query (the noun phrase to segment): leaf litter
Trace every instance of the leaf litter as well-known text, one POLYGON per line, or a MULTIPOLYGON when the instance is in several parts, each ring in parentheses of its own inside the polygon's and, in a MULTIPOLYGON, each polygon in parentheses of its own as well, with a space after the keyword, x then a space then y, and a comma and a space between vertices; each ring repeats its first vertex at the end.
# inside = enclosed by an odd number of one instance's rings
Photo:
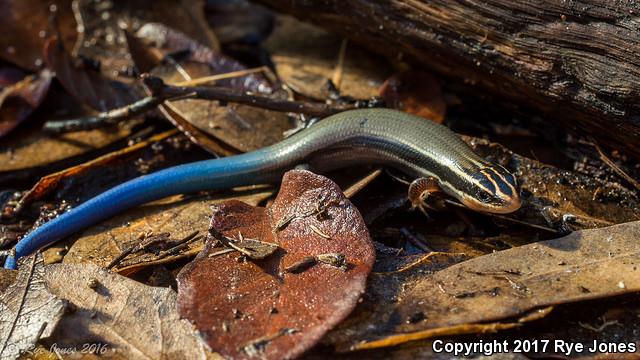
MULTIPOLYGON (((449 204, 445 213, 425 222, 401 210, 406 190, 399 186, 383 187, 385 197, 378 196, 371 207, 360 200, 390 178, 380 172, 352 190, 375 240, 380 254, 361 306, 322 341, 341 350, 377 349, 428 338, 511 329, 534 329, 568 303, 579 309, 584 301, 638 292, 636 268, 638 254, 628 239, 637 238, 637 223, 609 226, 639 219, 637 195, 614 181, 552 167, 510 152, 489 141, 467 138, 479 153, 517 173, 525 205, 518 213, 504 217, 473 214, 449 204), (536 242, 573 231, 599 227, 603 230, 583 230, 559 239, 536 242), (455 213, 461 218, 441 227, 440 219, 455 213), (448 254, 438 252, 446 241, 448 254), (399 217, 410 218, 396 224, 399 217)), ((284 185, 280 197, 265 209, 250 207, 232 200, 216 205, 206 247, 198 237, 188 238, 195 230, 205 234, 211 197, 175 197, 129 211, 44 252, 50 260, 67 262, 50 268, 54 281, 63 281, 62 273, 72 272, 82 278, 60 292, 60 298, 79 304, 80 313, 65 314, 57 336, 48 336, 51 323, 19 341, 21 348, 31 349, 39 336, 42 342, 67 341, 68 346, 94 337, 109 338, 108 332, 128 328, 128 322, 95 324, 103 313, 73 297, 75 291, 89 299, 100 300, 104 290, 151 294, 162 301, 129 303, 119 311, 136 315, 169 309, 168 325, 149 324, 143 335, 110 340, 126 357, 203 356, 202 345, 187 337, 192 350, 157 342, 156 329, 194 335, 172 310, 177 301, 169 289, 156 290, 84 263, 93 261, 103 267, 124 254, 114 270, 127 274, 139 273, 162 274, 172 280, 184 262, 204 249, 198 259, 180 272, 180 301, 193 302, 179 306, 197 326, 204 326, 201 336, 225 352, 245 357, 300 355, 349 312, 363 288, 367 270, 358 273, 347 302, 334 318, 315 310, 315 301, 296 308, 294 301, 333 294, 346 290, 332 283, 334 277, 353 275, 354 258, 347 250, 322 247, 343 238, 328 226, 335 212, 345 210, 344 202, 308 208, 294 206, 298 199, 283 199, 284 185), (214 305, 198 305, 185 289, 187 283, 214 305), (92 335, 69 334, 69 326, 79 326, 92 335), (216 343, 218 333, 222 339, 235 338, 227 344, 216 343)), ((165 80, 178 83, 221 73, 247 70, 240 62, 223 55, 211 33, 202 31, 202 1, 188 1, 169 6, 129 5, 122 7, 109 5, 107 17, 93 1, 77 1, 73 12, 80 16, 86 31, 80 48, 67 34, 67 2, 58 2, 58 29, 46 29, 42 38, 33 32, 48 26, 45 20, 51 9, 25 2, 25 8, 34 7, 35 27, 21 33, 32 37, 24 46, 1 54, 4 59, 34 71, 46 42, 49 67, 59 72, 58 80, 76 99, 98 111, 129 103, 143 94, 122 65, 132 65, 127 56, 139 44, 154 57, 146 59, 165 80), (170 37, 169 42, 134 44, 136 30, 146 27, 170 37), (90 43, 113 29, 123 41, 92 47, 90 43), (56 33, 62 34, 65 52, 47 37, 56 33), (125 38, 117 20, 129 22, 125 38)), ((294 20, 276 16, 276 37, 266 44, 285 83, 308 98, 333 101, 340 93, 363 98, 378 94, 379 85, 387 79, 380 92, 390 105, 440 121, 457 105, 430 75, 401 72, 391 78, 388 64, 364 62, 355 45, 317 29, 311 35, 294 20), (307 39, 316 38, 321 45, 311 54, 307 39), (336 88, 324 86, 330 77, 336 88)), ((277 142, 292 124, 282 113, 280 126, 262 119, 265 111, 246 108, 246 116, 227 104, 180 99, 168 117, 196 144, 213 153, 227 155, 277 142), (224 113, 224 120, 209 121, 216 112, 224 113)), ((54 143, 52 148, 74 145, 76 151, 54 156, 48 147, 21 135, 27 123, 11 132, 27 145, 14 146, 16 140, 9 136, 0 159, 5 174, 35 177, 31 169, 61 161, 132 133, 119 127, 105 131, 69 133, 54 143), (108 141, 93 137, 95 132, 113 136, 108 141)), ((213 84, 243 91, 280 85, 261 70, 228 80, 218 80, 213 84)), ((83 197, 85 190, 56 189, 57 183, 74 179, 81 166, 67 174, 55 174, 35 200, 83 197)), ((256 206, 269 198, 271 191, 230 191, 213 201, 238 198, 256 206)), ((621 317, 607 312, 603 317, 574 326, 596 333, 613 329, 621 317)), ((236 40, 263 36, 258 28, 254 33, 225 34, 225 49, 238 49, 236 40)), ((2 288, 22 285, 24 266, 18 273, 2 271, 2 288)), ((414 357, 426 354, 396 347, 397 352, 376 353, 414 357)), ((367 253, 354 269, 369 268, 374 256, 367 253)), ((622 158, 599 153, 610 167, 622 158)), ((40 100, 19 108, 32 113, 40 100)), ((10 127, 27 117, 14 117, 10 127)), ((19 17, 10 26, 24 26, 19 17)), ((560 336, 549 328, 546 336, 560 336)), ((623 178, 633 185, 632 175, 623 178)), ((34 285, 28 292, 41 292, 34 285)))
POLYGON ((599 229, 577 231, 561 238, 534 243, 468 260, 425 275, 431 261, 423 261, 396 271, 374 273, 370 280, 364 303, 352 316, 360 321, 347 322, 342 330, 335 330, 329 337, 329 341, 343 349, 363 349, 397 345, 402 343, 437 336, 492 331, 502 328, 492 322, 505 320, 504 328, 522 326, 516 319, 534 310, 565 303, 590 300, 640 291, 640 252, 635 241, 640 235, 640 222, 632 222, 599 229), (509 323, 509 318, 516 318, 515 322, 509 323))
MULTIPOLYGON (((40 338, 50 336, 54 328, 63 317, 67 306, 66 302, 48 291, 45 285, 45 274, 42 257, 37 254, 25 259, 13 283, 6 288, 0 295, 0 359, 13 359, 33 349, 40 338)), ((1 269, 3 273, 16 271, 1 269)))

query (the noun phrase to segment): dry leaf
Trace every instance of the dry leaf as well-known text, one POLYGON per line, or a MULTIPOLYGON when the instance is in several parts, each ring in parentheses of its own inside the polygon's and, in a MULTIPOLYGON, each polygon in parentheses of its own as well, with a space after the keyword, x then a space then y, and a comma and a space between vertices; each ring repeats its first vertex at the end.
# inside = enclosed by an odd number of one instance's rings
POLYGON ((141 90, 124 83, 106 78, 99 71, 84 63, 79 59, 73 58, 67 49, 54 37, 46 41, 44 50, 46 65, 56 74, 56 78, 70 94, 81 103, 89 106, 93 109, 101 112, 125 106, 138 100, 143 96, 141 90))
POLYGON ((0 359, 15 359, 21 353, 33 350, 40 337, 48 337, 64 313, 66 306, 65 302, 48 291, 44 284, 44 269, 41 255, 37 254, 26 258, 22 262, 16 279, 0 296, 0 359))
POLYGON ((19 82, 10 86, 4 88, 0 93, 0 139, 21 123, 41 104, 48 92, 53 75, 51 72, 46 69, 37 74, 28 76, 19 82))
MULTIPOLYGON (((173 101, 160 107, 164 115, 198 144, 212 152, 220 154, 227 154, 234 151, 249 151, 273 144, 283 139, 283 133, 291 129, 292 125, 286 113, 266 110, 239 104, 221 104, 217 101, 190 99, 173 101), (223 146, 212 144, 200 132, 204 133, 222 142, 223 146), (224 149, 225 145, 232 149, 224 149)), ((189 56, 179 61, 179 65, 171 64, 156 67, 151 73, 161 78, 167 83, 178 83, 207 76, 245 70, 245 66, 233 59, 213 51, 189 38, 184 34, 160 24, 146 24, 138 31, 137 36, 148 43, 150 47, 164 54, 170 54, 189 49, 189 56)), ((277 90, 277 84, 273 84, 259 73, 252 73, 248 75, 215 81, 215 85, 234 89, 240 92, 250 92, 278 98, 286 97, 286 93, 277 90)))
POLYGON ((232 43, 251 44, 257 44, 269 36, 272 30, 274 14, 268 9, 262 5, 247 1, 208 1, 205 5, 205 14, 207 21, 222 44, 232 43))
POLYGON ((206 24, 203 11, 204 0, 186 0, 182 1, 152 0, 120 1, 116 2, 110 1, 75 0, 73 6, 73 16, 78 22, 81 29, 80 38, 74 46, 68 46, 73 54, 99 63, 101 72, 111 79, 124 79, 134 77, 133 62, 127 45, 130 38, 126 36, 125 31, 136 31, 142 24, 152 21, 159 21, 191 34, 202 43, 217 47, 216 37, 206 24))
POLYGON ((178 274, 179 308, 181 315, 193 322, 212 349, 227 357, 276 359, 296 357, 316 343, 325 333, 350 313, 364 290, 365 281, 374 260, 374 250, 362 218, 333 182, 326 178, 306 171, 293 170, 285 174, 279 195, 269 208, 256 208, 235 200, 216 206, 211 222, 211 231, 235 238, 243 237, 276 244, 282 249, 262 260, 238 260, 239 252, 218 255, 221 249, 213 236, 208 240, 206 249, 178 274), (294 272, 288 270, 311 257, 317 260, 305 268, 294 272))
MULTIPOLYGON (((170 233, 172 238, 180 239, 196 231, 206 235, 211 205, 232 198, 240 199, 256 205, 273 194, 271 189, 258 188, 241 191, 227 191, 212 197, 194 197, 185 199, 181 196, 174 196, 131 209, 92 227, 45 251, 45 259, 57 259, 56 253, 65 245, 71 244, 68 252, 64 257, 64 262, 75 263, 83 263, 89 261, 102 266, 107 265, 124 250, 137 243, 136 237, 142 233, 170 233)), ((134 265, 128 262, 127 266, 134 265)))
POLYGON ((57 325, 54 332, 45 339, 47 344, 55 344, 59 348, 69 348, 82 349, 84 344, 100 344, 97 348, 101 355, 108 358, 114 357, 130 359, 204 359, 207 353, 192 326, 185 320, 181 320, 176 309, 176 294, 172 289, 147 286, 119 275, 92 265, 53 264, 46 267, 44 277, 47 287, 52 293, 73 305, 76 310, 65 315, 57 325))
POLYGON ((535 243, 478 257, 449 267, 426 276, 424 265, 406 267, 402 270, 372 275, 365 302, 354 315, 355 320, 331 335, 330 341, 342 348, 354 349, 396 345, 403 342, 433 336, 458 327, 458 333, 473 331, 475 324, 522 316, 536 309, 559 304, 615 296, 640 290, 640 254, 636 239, 640 238, 640 221, 598 229, 578 231, 562 238, 535 243))
POLYGON ((54 168, 68 168, 71 162, 70 158, 99 149, 131 135, 131 127, 119 127, 115 129, 100 129, 74 132, 55 136, 44 133, 37 128, 19 137, 12 137, 2 140, 0 147, 0 180, 5 173, 9 176, 20 178, 19 171, 29 171, 33 168, 41 167, 50 164, 54 165, 54 168))
POLYGON ((0 269, 0 293, 3 293, 10 285, 14 283, 17 278, 18 272, 13 270, 4 269, 0 269))
MULTIPOLYGON (((165 56, 175 57, 175 53, 188 52, 183 58, 173 59, 175 61, 186 61, 207 65, 210 72, 206 75, 220 74, 238 71, 247 69, 240 62, 198 42, 178 30, 159 23, 147 23, 136 32, 136 36, 152 49, 165 56)), ((273 89, 264 76, 258 73, 252 73, 243 76, 215 81, 216 85, 243 91, 266 94, 270 93, 273 89)), ((176 83, 191 79, 175 78, 176 83)), ((190 78, 194 78, 204 75, 194 74, 190 78)))
POLYGON ((152 144, 156 144, 160 141, 174 134, 175 130, 159 134, 154 136, 149 139, 137 143, 124 149, 107 154, 85 163, 65 169, 60 171, 43 177, 29 190, 23 195, 17 207, 22 208, 37 200, 41 199, 51 192, 55 191, 62 181, 71 179, 80 176, 97 167, 109 167, 126 156, 134 152, 152 144))
POLYGON ((52 14, 51 10, 55 9, 57 25, 66 46, 73 47, 77 37, 76 23, 71 12, 71 0, 60 0, 43 2, 39 0, 1 0, 0 24, 2 24, 3 34, 0 38, 0 58, 28 70, 35 71, 42 67, 43 59, 42 49, 46 38, 53 33, 50 20, 52 14))
POLYGON ((378 89, 391 73, 390 67, 382 60, 376 56, 352 43, 347 44, 342 69, 339 65, 340 50, 343 39, 320 28, 307 23, 300 22, 292 17, 283 15, 277 15, 274 31, 264 44, 265 48, 270 52, 278 74, 286 84, 296 91, 311 98, 325 100, 328 95, 326 84, 328 80, 334 78, 336 72, 341 72, 341 81, 338 85, 341 95, 362 99, 366 99, 378 95, 378 89))

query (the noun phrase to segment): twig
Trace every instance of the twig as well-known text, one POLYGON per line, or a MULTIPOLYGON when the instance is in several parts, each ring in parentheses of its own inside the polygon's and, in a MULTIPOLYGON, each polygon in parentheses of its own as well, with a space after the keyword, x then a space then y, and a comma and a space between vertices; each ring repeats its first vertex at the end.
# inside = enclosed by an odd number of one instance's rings
POLYGON ((338 90, 340 89, 343 77, 344 67, 344 63, 345 57, 348 41, 347 39, 343 39, 341 43, 338 55, 338 61, 332 78, 332 82, 338 90))
POLYGON ((177 253, 183 249, 188 247, 191 242, 201 240, 204 236, 197 236, 200 231, 195 231, 184 238, 176 243, 171 248, 164 251, 159 255, 159 258, 166 257, 164 256, 172 255, 177 253))
POLYGON ((409 242, 423 251, 427 253, 433 252, 434 250, 432 249, 419 239, 415 236, 409 232, 409 230, 404 227, 400 229, 401 236, 402 235, 409 240, 409 242))
POLYGON ((282 100, 249 93, 240 93, 232 89, 219 87, 190 87, 166 85, 160 78, 148 76, 143 79, 151 95, 124 107, 104 112, 94 116, 62 121, 50 122, 45 123, 44 130, 55 133, 60 133, 81 130, 89 130, 112 124, 116 124, 154 108, 163 102, 191 98, 206 100, 214 100, 224 103, 231 102, 275 111, 307 114, 313 116, 325 117, 339 112, 362 107, 370 107, 367 102, 357 102, 353 104, 341 104, 331 105, 323 103, 282 100))
MULTIPOLYGON (((155 243, 154 241, 146 241, 150 236, 146 235, 141 240, 141 242, 126 249, 122 252, 115 258, 106 266, 107 269, 111 269, 117 265, 129 255, 135 252, 142 251, 146 251, 151 245, 155 243)), ((185 247, 181 245, 185 245, 193 239, 198 235, 199 231, 196 230, 186 236, 173 245, 172 248, 165 251, 162 253, 168 253, 163 256, 165 256, 173 251, 177 251, 185 247)))
POLYGON ((578 325, 586 329, 590 330, 594 332, 601 332, 607 327, 614 325, 621 325, 617 320, 607 321, 605 317, 604 316, 600 318, 602 322, 602 324, 601 325, 596 327, 587 323, 579 322, 578 321, 578 325))
POLYGON ((193 98, 207 100, 212 100, 242 104, 275 111, 285 112, 302 113, 310 115, 323 117, 347 110, 358 108, 357 104, 341 104, 331 105, 323 103, 282 100, 254 94, 248 92, 240 93, 232 89, 219 87, 183 87, 166 85, 160 78, 149 77, 144 79, 146 85, 154 96, 166 99, 189 95, 193 98))
POLYGON ((106 266, 106 269, 111 269, 117 265, 125 258, 136 250, 138 249, 138 245, 135 245, 128 248, 123 251, 106 266))
MULTIPOLYGON (((558 234, 561 231, 548 227, 531 223, 513 218, 497 214, 491 213, 483 213, 482 214, 495 218, 515 223, 521 225, 558 234)), ((457 202, 448 199, 444 199, 445 203, 465 209, 469 209, 467 207, 457 202)))
POLYGON ((606 155, 594 139, 591 139, 593 145, 597 151, 599 155, 601 160, 607 165, 618 175, 623 178, 638 190, 640 190, 640 183, 634 179, 625 172, 613 161, 608 157, 606 155))
POLYGON ((194 86, 201 85, 214 82, 225 79, 238 77, 245 76, 251 74, 265 71, 266 66, 242 70, 225 73, 202 77, 190 80, 178 82, 172 85, 179 86, 194 86))
POLYGON ((161 103, 161 99, 154 97, 146 97, 124 107, 115 109, 100 113, 97 115, 62 121, 49 121, 44 124, 43 130, 52 133, 61 133, 84 130, 89 130, 108 125, 116 124, 123 121, 152 109, 161 103))

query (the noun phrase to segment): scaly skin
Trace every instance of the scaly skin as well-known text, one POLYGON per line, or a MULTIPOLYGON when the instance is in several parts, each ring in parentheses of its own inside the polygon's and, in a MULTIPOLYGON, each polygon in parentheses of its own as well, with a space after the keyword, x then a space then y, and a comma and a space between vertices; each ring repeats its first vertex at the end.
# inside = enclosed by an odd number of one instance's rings
POLYGON ((363 109, 348 111, 331 116, 295 135, 271 146, 252 152, 234 156, 191 163, 166 169, 125 182, 89 200, 30 232, 15 247, 15 255, 7 258, 5 268, 15 269, 17 259, 127 209, 150 201, 177 194, 279 181, 284 172, 302 163, 307 163, 319 172, 365 163, 375 163, 396 168, 415 178, 434 178, 443 191, 474 210, 497 213, 507 213, 517 210, 520 205, 515 178, 500 165, 490 163, 476 155, 461 139, 446 127, 413 115, 390 109, 363 109))

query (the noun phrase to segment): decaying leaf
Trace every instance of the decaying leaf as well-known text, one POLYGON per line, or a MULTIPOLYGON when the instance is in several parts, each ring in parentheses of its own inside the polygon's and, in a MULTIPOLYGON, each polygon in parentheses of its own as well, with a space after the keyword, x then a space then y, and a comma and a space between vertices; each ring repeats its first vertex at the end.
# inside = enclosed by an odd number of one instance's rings
POLYGON ((69 167, 72 158, 102 148, 119 140, 124 139, 132 133, 131 127, 122 126, 115 129, 98 129, 86 131, 78 131, 56 136, 44 133, 38 129, 32 129, 18 137, 11 137, 3 140, 0 146, 0 179, 5 175, 19 179, 21 176, 20 172, 52 164, 54 171, 69 167))
POLYGON ((169 0, 138 0, 132 2, 118 3, 109 10, 113 18, 127 19, 130 21, 128 28, 136 32, 142 26, 149 23, 157 23, 176 30, 182 33, 218 53, 220 49, 216 35, 209 27, 204 16, 204 12, 205 0, 186 0, 177 2, 169 0))
MULTIPOLYGON (((171 60, 178 62, 187 61, 208 65, 210 71, 208 75, 234 72, 247 69, 241 63, 199 42, 177 30, 159 23, 146 23, 136 33, 136 37, 145 44, 159 53, 164 57, 169 56, 171 60), (176 60, 176 54, 187 53, 176 60)), ((216 81, 216 85, 243 91, 250 91, 255 93, 268 94, 273 90, 271 86, 262 75, 254 73, 244 75, 216 81)), ((196 74, 188 75, 182 71, 182 78, 176 78, 175 82, 191 80, 185 76, 193 78, 204 75, 196 74)))
POLYGON ((236 358, 256 357, 270 359, 295 357, 316 343, 322 335, 349 314, 363 292, 366 278, 374 261, 374 250, 362 218, 333 182, 326 178, 306 171, 293 170, 285 174, 279 195, 269 208, 256 208, 238 201, 230 201, 216 206, 211 221, 211 228, 229 237, 240 236, 276 244, 282 249, 262 260, 251 260, 236 252, 218 254, 222 248, 214 246, 219 242, 212 237, 203 252, 178 274, 180 314, 194 323, 211 348, 225 356, 236 358), (340 264, 320 261, 296 272, 285 271, 309 257, 317 258, 325 253, 325 259, 336 253, 344 255, 346 270, 340 264))
POLYGON ((173 289, 147 286, 91 264, 78 265, 66 264, 55 264, 46 266, 44 280, 49 291, 73 305, 76 310, 65 315, 57 325, 54 332, 46 336, 45 343, 54 344, 59 348, 83 349, 83 344, 99 344, 95 351, 99 355, 130 359, 204 359, 207 354, 205 346, 198 338, 192 326, 185 320, 181 320, 176 309, 177 296, 173 289))
POLYGON ((175 130, 156 135, 145 141, 142 141, 126 148, 97 158, 86 163, 71 167, 43 177, 29 190, 23 195, 17 207, 22 208, 37 200, 41 199, 56 189, 62 181, 81 175, 97 167, 101 167, 110 166, 118 160, 136 151, 152 144, 156 144, 160 141, 176 133, 175 130))
POLYGON ((289 87, 300 93, 311 98, 323 100, 328 98, 327 83, 328 79, 338 80, 337 86, 342 96, 348 96, 358 99, 365 99, 378 95, 378 89, 391 73, 391 69, 386 63, 375 56, 352 43, 346 44, 343 61, 340 60, 341 56, 342 38, 310 24, 301 22, 289 16, 277 15, 273 34, 266 40, 264 46, 270 52, 278 74, 289 87))
POLYGON ((7 134, 27 118, 42 102, 47 94, 53 74, 46 69, 37 74, 28 76, 19 82, 4 88, 0 93, 0 138, 7 134))
POLYGON ((38 0, 1 0, 0 5, 0 23, 3 27, 3 34, 0 38, 0 58, 26 69, 34 71, 39 69, 43 63, 42 49, 47 37, 53 34, 50 18, 55 14, 58 29, 62 36, 65 45, 71 48, 77 39, 76 24, 71 11, 71 0, 59 0, 43 2, 38 0))
POLYGON ((109 79, 103 76, 98 69, 92 68, 90 64, 83 63, 81 59, 73 58, 69 52, 60 41, 53 37, 46 42, 44 51, 46 64, 55 73, 58 80, 71 95, 80 102, 89 106, 93 109, 101 112, 125 106, 139 99, 142 95, 141 90, 119 81, 109 79))
MULTIPOLYGON (((237 151, 249 151, 269 145, 281 140, 284 132, 291 129, 292 125, 287 114, 238 104, 221 104, 215 101, 190 99, 167 102, 161 109, 165 116, 189 136, 193 138, 207 150, 224 154, 229 153, 229 149, 221 149, 197 133, 202 132, 222 141, 223 145, 237 151)), ((151 73, 162 78, 167 83, 179 83, 208 76, 246 70, 246 67, 235 60, 202 45, 178 31, 159 24, 150 23, 145 25, 137 32, 137 36, 154 49, 167 55, 188 50, 188 55, 183 59, 171 61, 166 65, 156 67, 151 73)), ((258 72, 216 81, 215 85, 234 89, 241 93, 250 92, 280 98, 288 96, 285 92, 277 91, 277 84, 273 84, 258 72)))
MULTIPOLYGON (((408 341, 435 336, 488 330, 479 323, 491 322, 525 315, 534 310, 565 303, 615 296, 640 290, 640 251, 636 243, 640 235, 640 221, 598 229, 578 231, 561 238, 531 244, 475 258, 425 276, 424 264, 406 267, 392 272, 374 273, 371 277, 365 301, 354 314, 352 322, 347 322, 343 328, 330 334, 329 341, 345 349, 361 349, 395 345, 408 341)), ((492 326, 495 331, 502 328, 499 323, 492 326)))
POLYGON ((255 150, 276 143, 284 138, 283 133, 293 128, 286 113, 253 108, 245 105, 231 104, 222 107, 216 102, 202 100, 186 99, 188 100, 173 101, 174 109, 179 111, 183 118, 187 120, 197 128, 206 133, 210 134, 232 148, 243 152, 255 150))
POLYGON ((0 359, 12 359, 17 358, 19 354, 33 350, 39 338, 49 336, 58 322, 64 314, 66 306, 65 302, 48 291, 44 284, 44 269, 41 255, 37 254, 24 259, 21 266, 16 279, 0 296, 0 359))
MULTIPOLYGON (((45 251, 45 259, 59 259, 57 253, 65 246, 70 246, 69 252, 64 256, 64 262, 71 263, 83 263, 89 261, 102 266, 106 266, 126 249, 139 243, 138 235, 148 233, 169 233, 173 239, 180 239, 196 231, 206 235, 211 205, 232 198, 240 199, 255 205, 272 195, 273 191, 269 189, 259 188, 253 189, 249 188, 244 190, 223 192, 220 196, 185 198, 181 196, 175 196, 134 208, 94 226, 77 235, 55 245, 45 251)), ((126 266, 134 266, 133 262, 127 262, 126 266)), ((139 263, 149 259, 138 258, 139 263)), ((180 252, 173 256, 180 256, 180 252)))
POLYGON ((217 139, 195 126, 170 102, 164 102, 159 108, 169 121, 170 121, 195 144, 212 154, 216 156, 228 156, 237 154, 239 151, 231 146, 222 141, 217 139))
POLYGON ((19 272, 11 270, 5 269, 0 269, 0 293, 3 293, 10 285, 14 283, 17 277, 18 273, 19 272))

